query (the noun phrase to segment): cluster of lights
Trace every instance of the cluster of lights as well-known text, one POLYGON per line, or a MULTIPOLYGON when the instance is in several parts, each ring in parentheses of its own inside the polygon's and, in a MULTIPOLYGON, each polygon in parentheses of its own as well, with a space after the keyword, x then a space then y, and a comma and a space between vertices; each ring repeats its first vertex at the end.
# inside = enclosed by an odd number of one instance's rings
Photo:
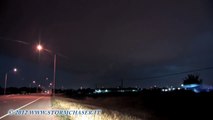
MULTIPOLYGON (((105 90, 97 89, 99 90, 95 90, 94 93, 106 93, 111 92, 111 90, 107 90, 106 88, 105 90)), ((116 92, 137 92, 139 91, 134 89, 132 90, 119 90, 116 92)))
POLYGON ((177 87, 179 88, 170 88, 162 89, 162 92, 166 92, 170 91, 181 90, 181 88, 177 87))
MULTIPOLYGON (((42 45, 41 44, 37 44, 39 45, 36 45, 36 48, 39 52, 43 50, 44 49, 42 45)), ((5 75, 5 85, 4 94, 6 94, 6 86, 7 76, 7 72, 5 75)), ((14 73, 18 72, 18 69, 17 68, 13 68, 13 72, 16 72, 14 73)), ((36 84, 35 80, 34 82, 33 80, 33 84, 36 84)), ((38 87, 41 87, 41 85, 38 85, 38 87)), ((51 82, 50 87, 52 84, 51 82)), ((45 79, 48 80, 48 78, 45 79)))
POLYGON ((110 91, 106 89, 107 90, 103 90, 97 89, 99 90, 95 90, 94 93, 108 93, 110 91))
POLYGON ((120 90, 117 92, 124 92, 124 90, 120 90))

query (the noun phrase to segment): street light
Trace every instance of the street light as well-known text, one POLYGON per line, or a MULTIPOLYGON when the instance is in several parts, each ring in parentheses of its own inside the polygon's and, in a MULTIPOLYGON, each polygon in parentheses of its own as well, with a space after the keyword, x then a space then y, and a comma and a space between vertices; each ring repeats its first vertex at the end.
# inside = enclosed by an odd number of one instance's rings
MULTIPOLYGON (((5 75, 5 82, 4 91, 4 95, 6 95, 6 90, 8 77, 8 72, 6 72, 5 75)), ((13 72, 17 72, 18 71, 16 67, 15 69, 14 67, 13 72)), ((9 72, 10 72, 10 71, 9 70, 9 72)))
POLYGON ((17 68, 14 68, 13 71, 16 72, 17 72, 17 68))
POLYGON ((35 80, 31 82, 34 84, 34 85, 36 89, 36 93, 38 93, 38 87, 35 80))
MULTIPOLYGON (((51 95, 55 96, 55 90, 56 76, 56 65, 57 57, 55 53, 54 56, 54 62, 53 75, 53 89, 52 93, 54 93, 51 95)), ((40 44, 38 44, 37 47, 36 47, 39 52, 43 50, 43 49, 48 52, 51 52, 49 50, 42 48, 44 47, 40 44)))
POLYGON ((42 86, 40 85, 41 84, 37 85, 37 92, 38 94, 38 89, 42 86))
POLYGON ((34 84, 35 84, 36 89, 36 93, 38 93, 38 88, 42 87, 41 86, 41 85, 37 83, 36 85, 36 81, 31 82, 34 84))
POLYGON ((37 50, 40 51, 43 49, 42 45, 40 44, 37 45, 37 50))

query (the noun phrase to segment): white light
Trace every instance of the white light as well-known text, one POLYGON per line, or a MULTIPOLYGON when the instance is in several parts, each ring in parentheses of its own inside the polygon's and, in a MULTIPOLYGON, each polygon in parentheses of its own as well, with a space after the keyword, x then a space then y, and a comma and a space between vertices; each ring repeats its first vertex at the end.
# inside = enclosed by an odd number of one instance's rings
POLYGON ((166 90, 162 89, 162 93, 163 92, 166 90))
POLYGON ((181 84, 182 87, 185 85, 181 84))
POLYGON ((94 94, 95 93, 99 93, 103 92, 99 89, 100 90, 95 90, 94 94))
POLYGON ((14 68, 13 71, 16 72, 17 72, 17 68, 14 68))
POLYGON ((132 92, 137 92, 137 90, 132 90, 132 92))
POLYGON ((167 89, 163 90, 166 92, 169 90, 167 89))
POLYGON ((178 88, 179 91, 181 88, 178 88))
POLYGON ((171 91, 171 88, 167 89, 170 91, 171 91))

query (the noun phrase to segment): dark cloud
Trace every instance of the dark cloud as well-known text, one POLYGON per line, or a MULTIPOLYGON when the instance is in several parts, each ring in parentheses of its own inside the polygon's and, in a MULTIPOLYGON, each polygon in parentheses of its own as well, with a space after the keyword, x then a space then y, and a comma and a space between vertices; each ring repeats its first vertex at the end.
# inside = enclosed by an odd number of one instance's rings
MULTIPOLYGON (((84 0, 72 1, 37 1, 5 1, 1 10, 0 33, 0 37, 25 41, 31 44, 38 42, 38 38, 48 48, 66 56, 66 58, 58 56, 58 68, 64 72, 72 75, 61 75, 61 77, 67 76, 67 84, 71 84, 71 80, 82 80, 77 86, 81 84, 86 84, 92 86, 96 83, 119 84, 120 79, 127 79, 129 80, 143 77, 182 71, 202 67, 211 66, 212 56, 212 24, 212 1, 206 1, 193 0, 185 1, 171 1, 167 0, 163 1, 116 1, 112 0, 102 1, 88 1, 84 0)), ((32 53, 32 46, 20 45, 17 48, 17 44, 4 41, 0 49, 1 55, 21 57, 30 61, 37 61, 36 53, 32 53), (16 47, 18 50, 14 50, 16 47)), ((52 62, 52 56, 42 53, 40 60, 47 64, 48 67, 51 68, 52 62)), ((147 80, 147 85, 156 82, 153 80, 147 80)), ((178 84, 179 75, 172 84, 178 84)), ((134 85, 139 82, 130 81, 129 85, 134 85)))

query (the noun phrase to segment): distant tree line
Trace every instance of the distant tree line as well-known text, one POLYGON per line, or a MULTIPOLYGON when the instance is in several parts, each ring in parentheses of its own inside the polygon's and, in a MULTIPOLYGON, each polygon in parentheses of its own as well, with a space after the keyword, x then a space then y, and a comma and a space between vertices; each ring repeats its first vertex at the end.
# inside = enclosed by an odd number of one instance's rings
MULTIPOLYGON (((40 88, 32 87, 34 88, 24 87, 18 88, 14 87, 10 87, 8 88, 7 89, 7 93, 5 94, 27 94, 41 92, 41 89, 40 88)), ((3 95, 4 93, 4 88, 0 87, 0 95, 3 95)))

